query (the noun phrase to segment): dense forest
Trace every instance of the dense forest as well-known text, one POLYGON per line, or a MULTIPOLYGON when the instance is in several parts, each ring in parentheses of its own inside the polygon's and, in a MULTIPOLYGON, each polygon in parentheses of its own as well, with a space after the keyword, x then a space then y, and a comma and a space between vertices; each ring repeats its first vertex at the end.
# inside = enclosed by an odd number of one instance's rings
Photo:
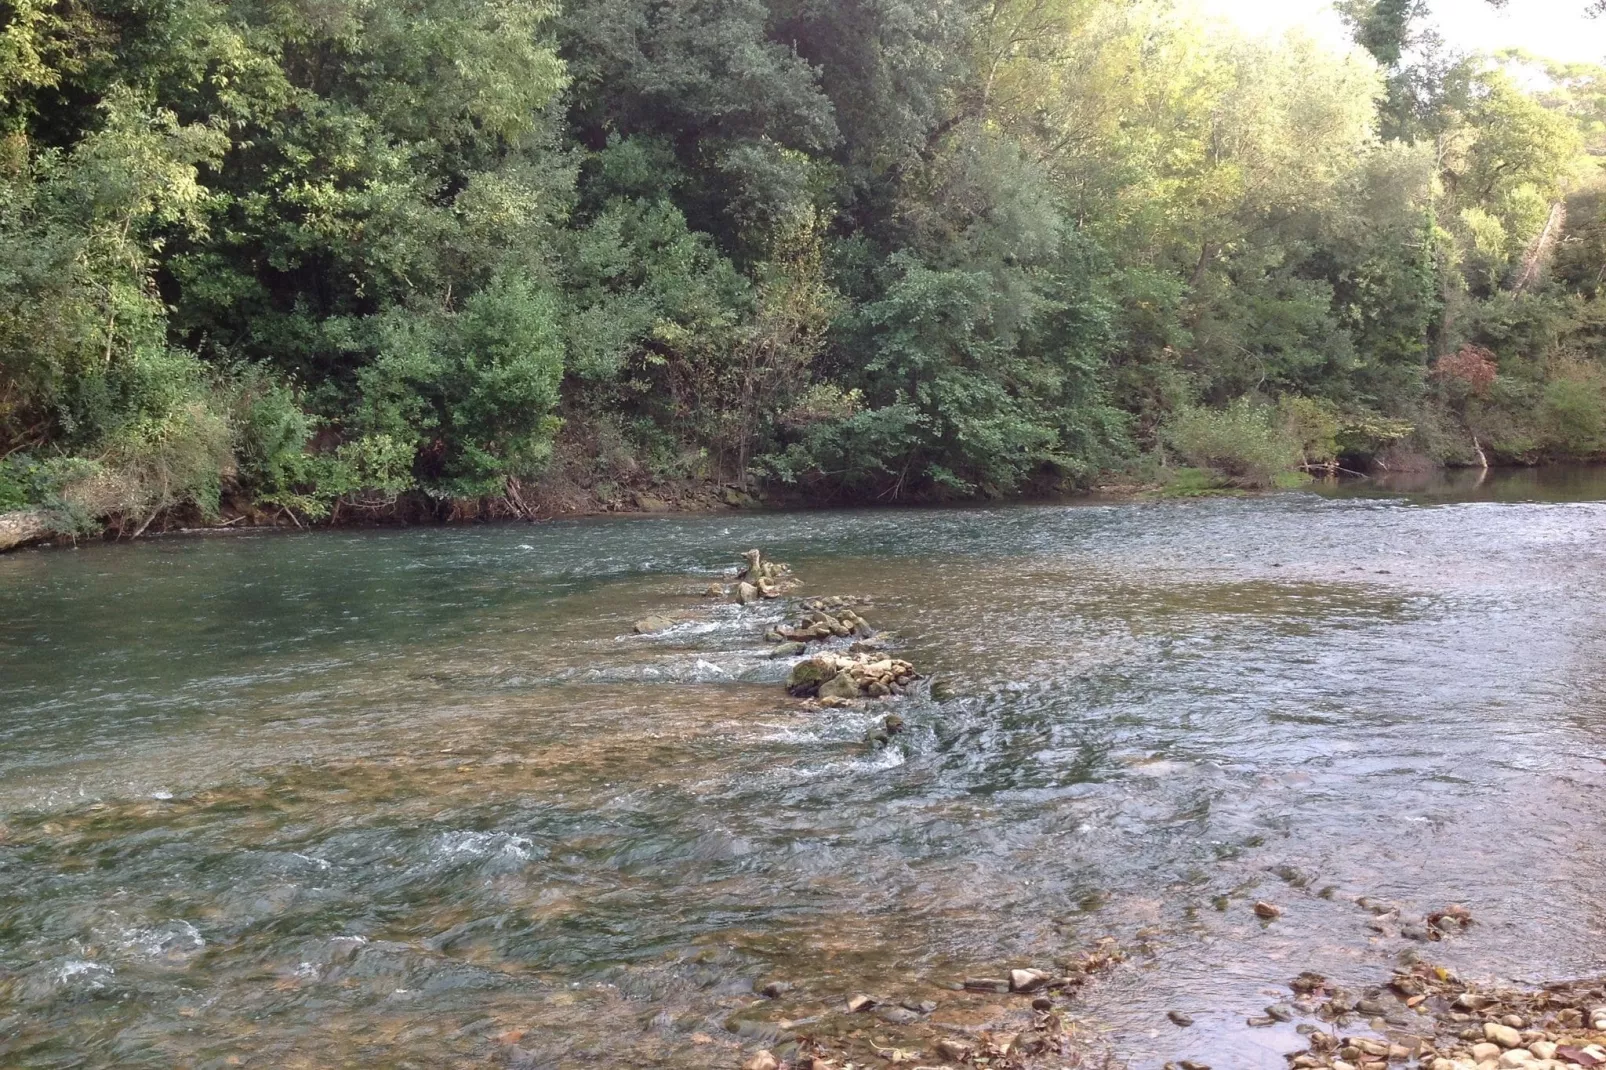
POLYGON ((1323 466, 1533 463, 1606 454, 1606 68, 1453 53, 1409 0, 1340 0, 1360 49, 1340 55, 1304 39, 1247 40, 1154 0, 565 0, 5 0, 0 70, 0 509, 41 508, 59 527, 141 529, 159 517, 239 509, 305 521, 411 510, 443 515, 533 515, 549 497, 581 493, 604 505, 690 484, 800 500, 920 500, 1042 492, 1112 480, 1205 487, 1282 485, 1323 466))

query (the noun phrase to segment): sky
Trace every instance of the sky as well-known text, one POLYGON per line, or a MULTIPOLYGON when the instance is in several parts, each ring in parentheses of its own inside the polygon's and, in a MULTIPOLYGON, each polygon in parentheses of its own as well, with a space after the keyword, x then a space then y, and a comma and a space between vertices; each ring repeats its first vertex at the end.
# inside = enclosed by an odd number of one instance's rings
MULTIPOLYGON (((1606 16, 1591 20, 1582 14, 1587 0, 1510 0, 1505 10, 1492 9, 1484 0, 1430 0, 1434 22, 1450 46, 1465 50, 1489 50, 1517 47, 1562 61, 1606 62, 1606 16)), ((1207 15, 1226 19, 1253 33, 1280 33, 1295 27, 1305 27, 1317 37, 1340 47, 1348 46, 1349 38, 1328 0, 1195 0, 1207 15)))

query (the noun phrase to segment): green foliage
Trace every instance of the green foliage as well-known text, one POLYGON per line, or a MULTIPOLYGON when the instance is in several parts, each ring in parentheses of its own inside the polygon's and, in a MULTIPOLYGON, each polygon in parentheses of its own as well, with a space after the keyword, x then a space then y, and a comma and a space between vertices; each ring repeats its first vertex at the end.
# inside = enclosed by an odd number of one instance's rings
POLYGON ((1165 426, 1165 441, 1190 467, 1211 471, 1228 485, 1247 489, 1272 487, 1302 464, 1302 439, 1312 435, 1310 426, 1292 429, 1280 419, 1277 408, 1250 398, 1239 398, 1223 409, 1187 408, 1174 413, 1165 426))
POLYGON ((394 311, 380 323, 379 357, 359 374, 361 401, 351 423, 366 440, 413 444, 421 486, 442 498, 471 498, 498 493, 505 478, 534 475, 548 458, 558 422, 554 416, 563 369, 563 346, 556 298, 524 279, 500 278, 465 302, 460 313, 394 311))
POLYGON ((1284 484, 1303 466, 1359 463, 1407 448, 1450 462, 1598 457, 1604 451, 1606 68, 1445 53, 1417 0, 1345 0, 1338 7, 1371 57, 1325 53, 1311 41, 1249 42, 1158 5, 1096 0, 564 0, 418 0, 406 6, 17 1, 0 32, 0 507, 41 504, 80 526, 100 518, 132 533, 165 511, 209 512, 253 503, 311 518, 393 509, 399 497, 504 502, 523 514, 548 471, 617 499, 654 479, 761 480, 840 498, 989 496, 1092 482, 1138 457, 1180 457, 1174 492, 1284 484))

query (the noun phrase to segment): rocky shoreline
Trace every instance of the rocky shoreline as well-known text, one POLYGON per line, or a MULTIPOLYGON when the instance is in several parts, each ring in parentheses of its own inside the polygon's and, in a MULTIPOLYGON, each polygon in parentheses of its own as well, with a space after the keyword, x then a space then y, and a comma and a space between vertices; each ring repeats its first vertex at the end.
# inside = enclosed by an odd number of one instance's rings
MULTIPOLYGON (((1291 1070, 1379 1070, 1413 1061, 1427 1070, 1559 1070, 1606 1065, 1606 984, 1600 981, 1559 983, 1532 990, 1471 985, 1446 968, 1418 963, 1397 972, 1386 985, 1353 994, 1315 974, 1305 974, 1291 982, 1293 1010, 1317 1018, 1323 1025, 1304 1023, 1299 1027, 1310 1047, 1289 1056, 1291 1070)), ((1200 1070, 1200 1064, 1177 1063, 1178 1070, 1200 1070)))

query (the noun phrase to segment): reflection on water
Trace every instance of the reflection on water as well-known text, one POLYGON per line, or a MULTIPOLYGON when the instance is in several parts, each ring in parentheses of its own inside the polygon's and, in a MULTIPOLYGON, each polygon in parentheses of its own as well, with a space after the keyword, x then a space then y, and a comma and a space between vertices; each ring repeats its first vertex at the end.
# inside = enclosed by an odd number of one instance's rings
POLYGON ((1127 964, 1088 988, 1078 1008, 1138 1067, 1183 1055, 1232 1066, 1281 1066, 1293 1029, 1244 1026, 1301 969, 1368 984, 1412 945, 1352 903, 1365 893, 1417 912, 1466 901, 1480 923, 1421 953, 1477 976, 1550 977, 1600 970, 1606 868, 1597 837, 1606 768, 1606 628, 1597 608, 1606 562, 1606 507, 1599 475, 1525 487, 1391 497, 1378 487, 1225 501, 651 520, 419 531, 187 539, 0 558, 0 1064, 26 1067, 276 1065, 730 1066, 786 1029, 838 1030, 834 1004, 856 991, 940 1002, 936 1021, 1012 1012, 964 1001, 940 982, 1014 963, 1062 964, 1111 934, 1132 952, 1127 964), (748 545, 793 561, 811 593, 865 591, 913 661, 953 683, 958 700, 902 704, 910 731, 889 751, 864 746, 877 710, 804 711, 784 697, 760 634, 787 606, 744 611, 696 597, 748 545), (638 638, 629 622, 654 611, 691 615, 668 633, 638 638), (796 985, 782 1000, 758 1001, 754 988, 779 977, 796 985), (1258 898, 1284 907, 1272 924, 1247 909, 1258 898), (1164 1018, 1185 1009, 1199 1024, 1183 1032, 1164 1018))

